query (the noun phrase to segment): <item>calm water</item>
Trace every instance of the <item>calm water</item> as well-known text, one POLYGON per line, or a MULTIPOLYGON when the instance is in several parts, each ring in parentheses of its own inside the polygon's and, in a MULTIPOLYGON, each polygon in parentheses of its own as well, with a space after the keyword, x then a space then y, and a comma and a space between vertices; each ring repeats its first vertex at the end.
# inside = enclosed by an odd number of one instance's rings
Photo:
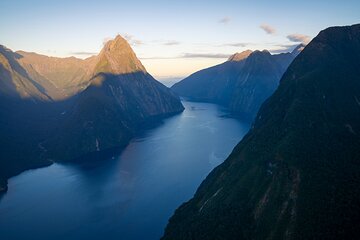
POLYGON ((0 239, 8 240, 17 239, 64 239, 68 240, 91 239, 148 239, 159 239, 170 216, 181 203, 191 198, 201 182, 212 169, 223 161, 247 131, 250 125, 227 116, 220 108, 211 104, 183 102, 186 109, 183 113, 165 120, 163 124, 136 137, 121 154, 112 158, 76 164, 54 164, 45 168, 27 171, 9 180, 9 190, 0 201, 0 239))

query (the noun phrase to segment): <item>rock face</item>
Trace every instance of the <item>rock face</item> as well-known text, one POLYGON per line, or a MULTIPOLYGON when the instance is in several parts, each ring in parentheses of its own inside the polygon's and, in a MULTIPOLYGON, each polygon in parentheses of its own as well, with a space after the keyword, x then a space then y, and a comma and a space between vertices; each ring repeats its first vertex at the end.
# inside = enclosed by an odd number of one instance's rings
POLYGON ((13 52, 3 46, 0 46, 1 72, 1 80, 0 84, 13 86, 13 89, 1 88, 1 95, 17 95, 21 98, 26 99, 54 101, 66 99, 84 89, 92 76, 94 71, 94 65, 97 61, 97 57, 94 56, 84 60, 72 57, 66 58, 62 58, 50 57, 33 53, 24 52, 24 51, 13 52))
POLYGON ((88 58, 84 60, 73 57, 63 58, 50 57, 34 53, 30 53, 22 51, 15 52, 19 55, 18 61, 32 79, 37 82, 43 87, 45 92, 55 101, 66 99, 83 90, 89 84, 89 80, 93 74, 94 65, 97 61, 97 57, 95 56, 88 58))
POLYGON ((65 160, 79 157, 87 153, 116 147, 127 144, 134 132, 145 122, 180 112, 184 109, 177 96, 173 94, 170 90, 155 80, 145 69, 132 50, 129 44, 121 36, 117 36, 114 40, 107 42, 98 56, 89 86, 77 96, 75 103, 61 122, 60 133, 56 137, 43 145, 49 146, 49 151, 46 155, 50 157, 56 156, 55 160, 65 160), (57 146, 53 150, 51 146, 57 146), (64 142, 68 144, 60 144, 64 142))
POLYGON ((26 169, 49 164, 49 160, 56 161, 70 161, 89 153, 125 146, 136 131, 140 130, 150 123, 157 122, 162 118, 183 111, 183 107, 179 99, 172 91, 155 80, 145 69, 129 45, 120 35, 113 40, 107 42, 98 56, 94 56, 84 60, 73 58, 54 58, 33 53, 19 52, 15 53, 4 47, 0 48, 0 116, 0 138, 0 182, 4 182, 6 178, 26 169))
POLYGON ((135 72, 142 72, 147 73, 144 67, 133 51, 130 46, 125 39, 118 35, 115 39, 107 42, 97 57, 97 62, 95 66, 94 72, 95 74, 100 73, 121 74, 125 74, 135 72))
POLYGON ((180 95, 191 100, 211 102, 223 105, 227 107, 232 111, 243 116, 253 119, 262 103, 274 92, 278 85, 280 79, 288 66, 297 54, 297 51, 275 55, 271 55, 267 50, 253 52, 248 50, 241 53, 237 53, 231 56, 225 63, 199 71, 193 74, 171 87, 171 89, 180 95))
POLYGON ((232 62, 241 61, 245 59, 251 54, 254 52, 250 50, 246 50, 240 53, 236 53, 230 56, 228 60, 229 61, 234 61, 232 62))
MULTIPOLYGON (((21 65, 18 60, 22 57, 21 55, 13 52, 0 44, 0 97, 13 98, 35 98, 43 100, 49 100, 49 97, 40 85, 30 77, 28 73, 21 65)), ((54 86, 49 86, 47 87, 51 88, 54 86)))
POLYGON ((358 239, 359 231, 357 224, 360 220, 360 59, 360 25, 342 27, 332 27, 321 32, 295 59, 283 76, 278 89, 262 106, 250 131, 236 147, 226 161, 209 174, 197 191, 193 199, 181 206, 170 220, 163 239, 340 239, 358 239))

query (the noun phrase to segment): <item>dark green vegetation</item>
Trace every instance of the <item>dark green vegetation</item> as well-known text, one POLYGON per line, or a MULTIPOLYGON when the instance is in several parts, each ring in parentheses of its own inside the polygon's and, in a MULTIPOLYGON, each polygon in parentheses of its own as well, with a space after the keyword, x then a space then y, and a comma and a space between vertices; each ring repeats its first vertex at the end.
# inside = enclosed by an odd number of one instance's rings
POLYGON ((106 44, 98 56, 94 56, 84 60, 73 58, 56 58, 39 55, 34 53, 15 52, 0 46, 0 191, 6 189, 6 179, 24 170, 50 164, 54 161, 70 161, 81 157, 89 153, 106 150, 118 150, 126 145, 135 132, 157 122, 164 117, 180 112, 184 109, 178 97, 148 74, 127 42, 122 37, 118 36, 106 44))
POLYGON ((323 31, 297 56, 283 76, 277 90, 262 106, 250 131, 236 147, 226 161, 211 172, 201 185, 193 198, 176 210, 167 227, 163 239, 344 239, 359 239, 360 206, 360 25, 343 27, 332 27, 323 31))
POLYGON ((249 50, 232 55, 229 60, 219 65, 199 71, 193 74, 171 87, 171 89, 181 96, 197 101, 202 101, 220 104, 228 108, 233 112, 241 115, 250 119, 254 118, 262 103, 274 92, 277 87, 281 77, 291 62, 299 52, 299 49, 304 47, 300 45, 291 53, 285 53, 272 55, 266 50, 253 52, 249 50))

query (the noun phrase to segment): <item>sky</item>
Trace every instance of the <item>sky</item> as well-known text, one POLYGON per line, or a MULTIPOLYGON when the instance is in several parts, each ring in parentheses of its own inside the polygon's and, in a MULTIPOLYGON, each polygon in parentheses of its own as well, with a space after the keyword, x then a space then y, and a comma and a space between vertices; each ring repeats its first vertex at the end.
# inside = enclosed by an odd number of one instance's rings
POLYGON ((64 57, 72 56, 83 58, 96 54, 101 50, 103 43, 119 34, 125 37, 129 42, 149 73, 159 80, 181 79, 198 70, 224 62, 230 55, 247 49, 256 50, 269 49, 272 53, 285 52, 302 42, 308 42, 322 30, 328 27, 360 23, 360 1, 321 0, 317 1, 311 0, 294 1, 290 0, 255 0, 251 1, 233 0, 212 1, 194 0, 190 1, 134 0, 121 1, 107 0, 98 1, 66 0, 59 1, 27 0, 0 0, 0 44, 14 50, 22 50, 51 56, 64 57))

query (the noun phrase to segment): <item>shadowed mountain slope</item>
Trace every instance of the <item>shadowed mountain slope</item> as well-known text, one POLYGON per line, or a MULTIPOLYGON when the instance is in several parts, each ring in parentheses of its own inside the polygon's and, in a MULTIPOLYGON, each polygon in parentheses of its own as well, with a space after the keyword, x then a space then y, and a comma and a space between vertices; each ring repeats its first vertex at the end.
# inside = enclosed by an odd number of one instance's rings
POLYGON ((145 69, 127 42, 120 35, 113 40, 108 41, 99 54, 84 60, 73 58, 54 58, 33 53, 19 52, 14 53, 4 47, 0 49, 0 101, 0 182, 3 186, 7 178, 26 169, 49 164, 53 161, 70 161, 95 152, 124 147, 135 133, 151 123, 159 122, 161 118, 183 111, 183 107, 178 97, 169 89, 154 79, 145 69))
POLYGON ((193 74, 172 86, 171 89, 180 95, 191 100, 211 102, 223 105, 233 112, 251 119, 255 117, 258 110, 262 103, 274 92, 278 85, 280 78, 288 66, 298 53, 295 49, 292 53, 284 53, 275 55, 271 55, 267 50, 253 52, 248 50, 241 53, 237 53, 229 57, 228 61, 216 66, 201 70, 193 74))
POLYGON ((263 104, 250 131, 235 148, 227 160, 210 173, 198 189, 193 199, 181 206, 170 220, 163 239, 340 239, 355 239, 359 237, 360 207, 360 48, 360 24, 343 27, 332 27, 320 32, 296 58, 282 77, 280 85, 273 95, 263 104))

